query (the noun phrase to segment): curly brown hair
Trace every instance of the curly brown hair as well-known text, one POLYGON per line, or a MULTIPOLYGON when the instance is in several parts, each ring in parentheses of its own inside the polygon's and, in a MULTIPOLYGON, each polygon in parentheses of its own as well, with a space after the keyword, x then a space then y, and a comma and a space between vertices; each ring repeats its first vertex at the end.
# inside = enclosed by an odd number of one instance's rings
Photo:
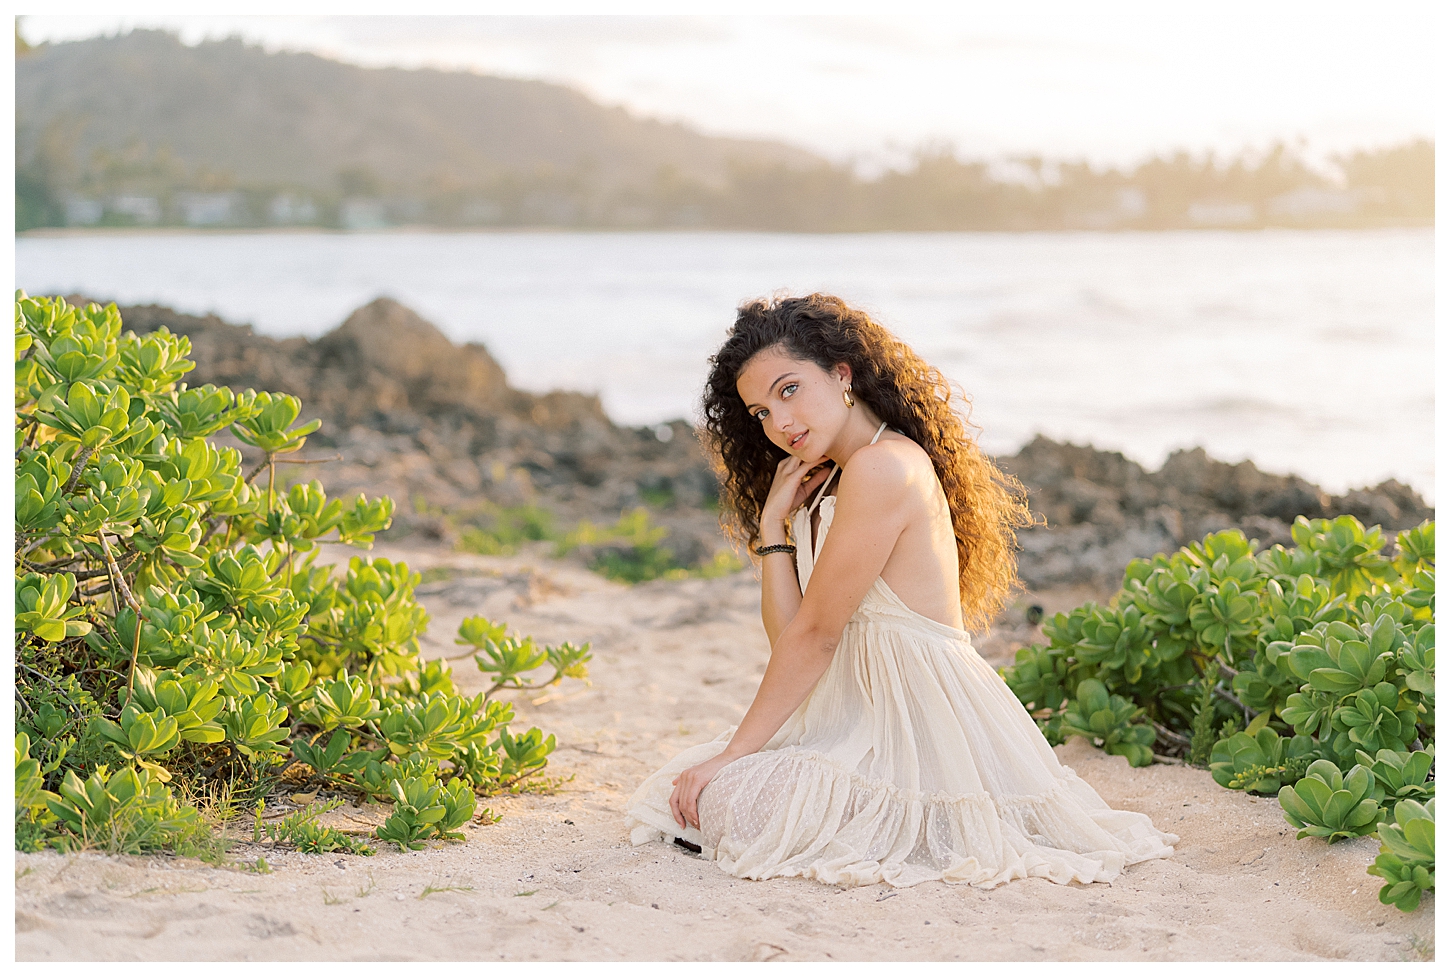
POLYGON ((728 538, 752 548, 760 537, 759 518, 784 451, 768 439, 760 422, 748 413, 735 385, 748 360, 762 350, 779 345, 795 359, 811 361, 828 371, 841 362, 851 366, 853 393, 884 421, 923 448, 930 457, 949 504, 956 539, 962 611, 969 628, 987 625, 1019 583, 1016 566, 1016 528, 1033 525, 1022 483, 997 468, 967 431, 970 403, 963 395, 964 415, 952 409, 952 387, 942 374, 865 313, 834 296, 817 293, 805 296, 751 301, 742 305, 724 343, 713 357, 703 399, 704 427, 700 435, 721 482, 721 525, 728 538))

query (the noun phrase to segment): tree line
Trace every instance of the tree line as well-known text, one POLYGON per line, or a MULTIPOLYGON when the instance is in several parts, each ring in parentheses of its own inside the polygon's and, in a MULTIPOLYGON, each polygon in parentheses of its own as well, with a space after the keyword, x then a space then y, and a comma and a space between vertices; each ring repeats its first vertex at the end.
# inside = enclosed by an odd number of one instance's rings
POLYGON ((1426 139, 1391 147, 1356 151, 1333 159, 1339 173, 1325 175, 1285 145, 1225 160, 1180 151, 1122 169, 1029 158, 1000 163, 961 159, 946 150, 919 154, 910 167, 863 179, 848 166, 826 163, 810 168, 733 161, 723 182, 711 184, 665 164, 646 180, 610 184, 594 176, 588 164, 502 171, 475 183, 410 187, 388 186, 364 168, 342 168, 328 190, 273 184, 241 186, 222 173, 188 173, 161 153, 97 153, 82 192, 58 186, 41 153, 16 171, 17 230, 79 224, 213 224, 225 226, 310 225, 358 228, 405 225, 452 227, 704 228, 795 232, 1140 229, 1208 227, 1335 227, 1430 226, 1434 215, 1434 145, 1426 139), (198 200, 214 202, 209 215, 197 218, 198 200), (90 201, 90 210, 78 210, 76 200, 90 201))

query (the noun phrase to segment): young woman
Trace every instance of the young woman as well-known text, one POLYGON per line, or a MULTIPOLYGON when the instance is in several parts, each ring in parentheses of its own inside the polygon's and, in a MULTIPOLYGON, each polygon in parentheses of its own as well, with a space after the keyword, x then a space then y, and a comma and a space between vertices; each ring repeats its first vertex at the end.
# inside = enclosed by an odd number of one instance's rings
POLYGON ((800 875, 836 885, 911 885, 930 880, 989 886, 1036 875, 1059 883, 1110 881, 1129 863, 1171 854, 1176 837, 1157 831, 1145 815, 1114 810, 1057 758, 1024 708, 973 648, 964 626, 986 626, 1016 583, 1014 529, 1031 523, 1021 487, 984 457, 952 409, 947 380, 866 315, 829 295, 746 303, 713 363, 704 398, 706 440, 722 475, 725 528, 762 560, 762 615, 772 652, 758 692, 738 727, 680 754, 637 789, 627 808, 634 844, 678 837, 734 875, 755 879, 800 875))

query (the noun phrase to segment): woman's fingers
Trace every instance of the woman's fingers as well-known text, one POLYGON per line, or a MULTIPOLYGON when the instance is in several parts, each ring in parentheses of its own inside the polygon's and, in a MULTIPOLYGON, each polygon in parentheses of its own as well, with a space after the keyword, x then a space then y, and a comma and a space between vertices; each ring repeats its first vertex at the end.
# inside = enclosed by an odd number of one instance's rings
POLYGON ((692 786, 682 795, 681 808, 681 813, 687 823, 698 830, 698 815, 696 807, 696 798, 699 791, 692 786))
POLYGON ((704 787, 708 785, 721 764, 717 761, 710 761, 682 771, 674 780, 675 787, 670 797, 670 808, 675 821, 683 827, 688 826, 699 830, 698 798, 704 787))
POLYGON ((687 770, 674 780, 676 786, 670 797, 670 807, 674 819, 682 828, 688 826, 698 829, 699 825, 696 802, 703 785, 697 785, 697 778, 693 776, 691 771, 687 770))

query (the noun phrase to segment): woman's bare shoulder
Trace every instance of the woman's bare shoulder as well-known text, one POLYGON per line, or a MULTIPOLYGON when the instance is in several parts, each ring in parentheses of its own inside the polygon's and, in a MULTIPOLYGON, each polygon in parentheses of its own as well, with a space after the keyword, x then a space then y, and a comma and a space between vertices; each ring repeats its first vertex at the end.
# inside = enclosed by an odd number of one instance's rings
POLYGON ((901 497, 927 479, 934 485, 935 473, 930 458, 922 448, 908 438, 899 437, 882 440, 859 449, 852 455, 841 476, 841 489, 844 494, 851 487, 862 494, 881 497, 901 497))

